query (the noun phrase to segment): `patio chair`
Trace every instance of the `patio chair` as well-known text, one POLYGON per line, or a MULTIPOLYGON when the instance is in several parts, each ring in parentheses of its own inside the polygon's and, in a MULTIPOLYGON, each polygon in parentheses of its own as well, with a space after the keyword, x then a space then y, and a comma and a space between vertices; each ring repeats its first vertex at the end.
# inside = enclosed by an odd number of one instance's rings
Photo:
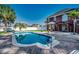
POLYGON ((74 50, 69 53, 71 54, 79 54, 79 50, 74 50))
POLYGON ((52 48, 53 53, 56 54, 67 54, 67 51, 65 49, 59 48, 52 48))

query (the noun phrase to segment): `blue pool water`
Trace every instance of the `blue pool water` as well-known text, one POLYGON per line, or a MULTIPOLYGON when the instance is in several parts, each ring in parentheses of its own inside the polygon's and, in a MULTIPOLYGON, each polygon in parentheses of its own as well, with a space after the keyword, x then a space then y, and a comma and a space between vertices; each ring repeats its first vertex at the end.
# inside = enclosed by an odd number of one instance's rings
POLYGON ((51 43, 51 39, 50 41, 51 37, 40 34, 38 34, 30 32, 17 32, 16 31, 15 36, 17 43, 23 44, 27 44, 40 43, 46 45, 50 43, 51 43))

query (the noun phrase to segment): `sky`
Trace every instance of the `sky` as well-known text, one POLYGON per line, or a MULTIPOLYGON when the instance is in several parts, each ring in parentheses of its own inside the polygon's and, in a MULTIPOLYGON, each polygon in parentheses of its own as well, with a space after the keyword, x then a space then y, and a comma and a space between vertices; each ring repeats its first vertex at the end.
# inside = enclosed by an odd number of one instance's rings
POLYGON ((41 24, 39 25, 44 24, 45 21, 48 16, 52 15, 57 12, 63 9, 70 8, 79 8, 79 5, 77 4, 11 4, 10 6, 15 10, 17 18, 16 17, 16 22, 22 22, 26 23, 30 25, 35 24, 41 24))

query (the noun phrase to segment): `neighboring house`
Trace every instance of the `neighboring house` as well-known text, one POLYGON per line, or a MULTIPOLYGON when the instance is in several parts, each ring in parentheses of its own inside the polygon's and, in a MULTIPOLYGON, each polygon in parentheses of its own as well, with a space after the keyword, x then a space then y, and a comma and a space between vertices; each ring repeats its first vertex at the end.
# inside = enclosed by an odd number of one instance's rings
MULTIPOLYGON (((73 22, 72 18, 68 16, 68 13, 73 10, 74 10, 74 8, 70 9, 72 8, 67 8, 69 9, 66 9, 59 11, 52 15, 48 17, 46 21, 47 21, 47 24, 50 30, 53 31, 53 30, 56 31, 64 31, 73 32, 73 27, 74 29, 73 22)), ((79 21, 78 19, 79 19, 78 17, 77 19, 76 28, 76 32, 79 32, 79 23, 78 25, 79 21)))

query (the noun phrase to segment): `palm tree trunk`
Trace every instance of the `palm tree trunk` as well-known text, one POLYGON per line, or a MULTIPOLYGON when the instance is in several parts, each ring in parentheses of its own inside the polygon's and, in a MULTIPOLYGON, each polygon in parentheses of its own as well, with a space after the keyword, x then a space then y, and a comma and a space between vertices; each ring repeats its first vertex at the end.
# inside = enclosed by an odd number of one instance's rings
POLYGON ((5 20, 4 24, 5 26, 4 29, 6 33, 7 31, 7 22, 5 20))
POLYGON ((21 31, 21 28, 18 29, 21 31))

